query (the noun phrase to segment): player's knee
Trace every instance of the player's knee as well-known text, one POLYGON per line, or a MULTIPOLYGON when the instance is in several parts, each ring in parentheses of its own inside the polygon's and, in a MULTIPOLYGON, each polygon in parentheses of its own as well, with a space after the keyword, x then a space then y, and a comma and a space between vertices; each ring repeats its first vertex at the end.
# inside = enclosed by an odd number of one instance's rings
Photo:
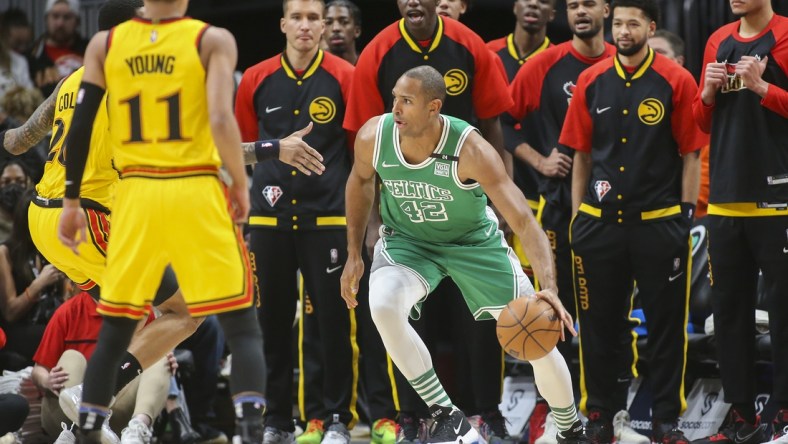
POLYGON ((405 305, 406 296, 405 294, 409 289, 407 282, 403 282, 401 274, 393 267, 386 267, 373 273, 370 279, 370 295, 369 300, 371 316, 376 325, 380 326, 381 321, 402 317, 407 317, 408 309, 405 305))
POLYGON ((255 308, 251 306, 247 308, 219 314, 217 317, 226 339, 230 342, 235 338, 242 337, 263 337, 257 320, 255 308))

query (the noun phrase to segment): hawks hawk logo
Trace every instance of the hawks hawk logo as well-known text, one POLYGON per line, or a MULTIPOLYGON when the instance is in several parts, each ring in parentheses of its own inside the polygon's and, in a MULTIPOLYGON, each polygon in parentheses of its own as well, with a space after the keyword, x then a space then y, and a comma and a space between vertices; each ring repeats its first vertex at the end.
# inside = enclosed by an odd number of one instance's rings
POLYGON ((262 193, 264 197, 271 207, 273 208, 283 194, 282 189, 278 186, 267 186, 263 189, 262 193))
POLYGON ((576 88, 575 82, 569 81, 563 85, 563 90, 567 96, 567 101, 568 105, 570 103, 576 88))
POLYGON ((601 202, 604 196, 610 191, 612 187, 608 181, 596 181, 594 187, 597 196, 599 201, 601 202))

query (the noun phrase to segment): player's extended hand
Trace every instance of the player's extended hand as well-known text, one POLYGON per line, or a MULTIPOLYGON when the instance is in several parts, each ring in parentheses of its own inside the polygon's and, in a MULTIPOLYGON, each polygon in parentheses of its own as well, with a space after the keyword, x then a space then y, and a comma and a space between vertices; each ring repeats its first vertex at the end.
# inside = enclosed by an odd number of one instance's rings
POLYGON ((321 175, 326 167, 322 164, 323 158, 319 152, 307 144, 302 138, 310 133, 313 127, 313 123, 311 121, 306 127, 293 133, 279 142, 280 151, 279 154, 279 160, 296 168, 304 174, 309 176, 313 173, 321 175))
POLYGON ((60 392, 64 387, 65 382, 69 380, 69 374, 64 370, 62 366, 56 366, 49 371, 47 384, 50 391, 52 391, 55 395, 59 395, 60 392))
POLYGON ((737 63, 735 71, 742 79, 746 88, 754 92, 762 97, 765 96, 769 84, 762 79, 762 75, 766 68, 768 61, 768 55, 761 60, 751 56, 742 56, 739 62, 737 63))
POLYGON ((359 253, 349 255, 340 279, 341 287, 341 295, 346 303, 348 309, 355 308, 358 304, 356 297, 358 292, 360 279, 364 273, 364 264, 359 253))
POLYGON ((558 149, 554 147, 549 156, 542 159, 539 163, 539 167, 538 169, 541 174, 548 177, 556 177, 561 178, 566 177, 570 170, 572 165, 572 158, 558 151, 558 149))
POLYGON ((87 226, 85 215, 77 199, 64 199, 63 210, 59 219, 58 232, 58 238, 64 245, 72 250, 75 254, 79 254, 78 249, 79 244, 87 241, 86 225, 87 226))
MULTIPOLYGON (((573 320, 570 314, 568 313, 554 290, 550 289, 545 289, 536 293, 534 296, 547 302, 552 306, 567 329, 571 332, 573 336, 577 336, 577 332, 574 328, 573 320)), ((565 332, 562 328, 561 333, 561 340, 565 341, 565 332)))
POLYGON ((707 105, 711 105, 715 103, 716 100, 715 95, 727 81, 727 69, 725 63, 712 62, 707 64, 704 76, 704 87, 701 96, 703 103, 707 105))
POLYGON ((244 224, 247 220, 250 209, 250 204, 249 193, 245 183, 239 185, 235 183, 228 188, 228 190, 231 207, 231 216, 236 224, 244 224))

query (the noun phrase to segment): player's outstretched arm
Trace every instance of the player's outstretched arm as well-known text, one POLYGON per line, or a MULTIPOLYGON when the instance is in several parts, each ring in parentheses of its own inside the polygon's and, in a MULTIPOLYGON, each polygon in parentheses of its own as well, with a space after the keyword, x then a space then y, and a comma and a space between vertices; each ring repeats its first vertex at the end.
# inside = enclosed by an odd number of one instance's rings
POLYGON ((310 133, 314 124, 310 122, 305 128, 301 129, 282 139, 267 140, 254 142, 243 143, 244 163, 248 165, 276 158, 283 162, 296 168, 304 174, 309 176, 313 173, 320 175, 326 169, 322 162, 323 158, 321 154, 304 141, 303 137, 310 133))
POLYGON ((79 201, 81 183, 89 151, 93 123, 105 91, 104 64, 106 53, 107 31, 96 33, 89 43, 85 53, 85 67, 71 126, 65 144, 68 148, 68 155, 66 161, 65 197, 63 203, 63 210, 60 217, 58 231, 58 237, 64 245, 70 248, 76 253, 79 244, 87 241, 86 220, 79 201))
POLYGON ((513 230, 519 237, 526 254, 543 289, 536 296, 545 300, 552 305, 572 334, 576 335, 571 317, 557 297, 556 273, 549 241, 534 217, 523 194, 505 173, 504 166, 498 154, 479 134, 474 132, 466 140, 460 153, 458 170, 461 182, 470 179, 477 181, 513 230))
POLYGON ((14 155, 19 155, 24 153, 43 139, 48 134, 52 127, 57 97, 60 88, 65 78, 56 85, 55 89, 49 97, 37 107, 37 108, 24 124, 19 127, 0 132, 0 145, 4 147, 7 152, 14 155))
POLYGON ((361 256, 366 228, 375 197, 375 181, 376 173, 372 162, 375 138, 379 117, 375 117, 367 122, 359 131, 355 141, 354 156, 354 163, 346 184, 346 216, 347 220, 348 258, 341 277, 341 294, 349 309, 357 306, 356 295, 358 291, 359 282, 364 272, 364 266, 361 256))
POLYGON ((232 100, 234 88, 233 74, 237 61, 237 49, 234 37, 224 28, 210 27, 204 34, 200 48, 201 59, 206 70, 206 88, 211 131, 224 167, 230 177, 232 183, 227 186, 232 207, 232 218, 238 224, 246 221, 250 207, 247 180, 241 147, 241 135, 234 113, 232 100))

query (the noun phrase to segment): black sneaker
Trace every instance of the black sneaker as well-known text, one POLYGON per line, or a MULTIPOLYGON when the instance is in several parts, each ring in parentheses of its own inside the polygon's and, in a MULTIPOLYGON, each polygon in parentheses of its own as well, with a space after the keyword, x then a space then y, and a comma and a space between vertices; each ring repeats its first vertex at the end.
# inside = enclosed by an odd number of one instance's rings
POLYGON ((501 413, 499 409, 495 409, 481 414, 481 418, 482 422, 479 429, 481 435, 488 444, 513 444, 515 441, 508 433, 506 426, 506 420, 501 413))
POLYGON ((654 420, 652 427, 652 442, 659 444, 689 444, 689 441, 682 431, 678 429, 678 423, 675 421, 666 421, 654 420))
POLYGON ((397 443, 414 443, 418 441, 419 437, 419 429, 421 421, 414 415, 404 412, 400 412, 398 420, 399 428, 397 439, 397 443))
POLYGON ((759 418, 756 418, 756 424, 751 424, 745 421, 735 409, 731 408, 725 421, 717 434, 696 440, 691 443, 696 444, 759 444, 768 441, 769 437, 766 430, 766 424, 760 424, 759 418))
POLYGON ((603 418, 599 411, 591 411, 588 416, 588 421, 585 426, 585 434, 592 444, 612 444, 614 432, 612 422, 608 419, 603 418))
POLYGON ((591 444, 591 441, 585 433, 585 429, 581 421, 577 419, 568 430, 562 432, 558 431, 556 434, 556 439, 559 444, 591 444))
POLYGON ((772 423, 773 429, 772 440, 775 441, 782 439, 781 441, 786 441, 786 435, 788 435, 788 410, 784 409, 780 409, 777 413, 772 423))
POLYGON ((434 405, 429 408, 434 421, 432 425, 427 443, 434 443, 438 444, 445 443, 475 444, 479 442, 480 437, 477 431, 472 427, 463 413, 459 409, 434 405))

